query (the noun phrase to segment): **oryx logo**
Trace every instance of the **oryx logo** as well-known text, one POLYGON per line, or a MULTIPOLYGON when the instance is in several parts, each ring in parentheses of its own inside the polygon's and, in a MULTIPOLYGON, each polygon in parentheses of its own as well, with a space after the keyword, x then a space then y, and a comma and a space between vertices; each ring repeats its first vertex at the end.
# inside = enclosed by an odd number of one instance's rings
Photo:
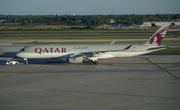
POLYGON ((164 28, 155 34, 149 41, 150 44, 155 43, 155 42, 160 46, 163 39, 163 37, 161 37, 165 34, 161 34, 164 32, 168 30, 169 26, 168 26, 164 28))

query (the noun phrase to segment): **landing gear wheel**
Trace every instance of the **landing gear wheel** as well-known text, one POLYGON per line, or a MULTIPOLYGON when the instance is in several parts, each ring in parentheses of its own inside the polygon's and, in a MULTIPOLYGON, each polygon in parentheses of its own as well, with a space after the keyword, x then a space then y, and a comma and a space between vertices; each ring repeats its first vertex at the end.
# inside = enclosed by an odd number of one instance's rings
POLYGON ((95 63, 92 61, 90 61, 89 64, 92 65, 95 63))
POLYGON ((96 61, 93 63, 96 65, 98 65, 98 62, 96 61))
POLYGON ((25 64, 28 65, 28 61, 26 61, 25 64))
POLYGON ((90 65, 91 60, 89 60, 88 62, 90 65))
POLYGON ((90 60, 87 62, 91 65, 96 64, 94 65, 98 65, 98 63, 99 62, 90 60))

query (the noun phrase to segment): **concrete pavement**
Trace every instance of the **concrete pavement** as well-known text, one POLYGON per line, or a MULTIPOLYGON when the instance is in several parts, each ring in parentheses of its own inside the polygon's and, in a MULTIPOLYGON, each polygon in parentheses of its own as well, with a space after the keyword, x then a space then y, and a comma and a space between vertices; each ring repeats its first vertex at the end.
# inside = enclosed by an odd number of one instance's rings
POLYGON ((10 58, 0 58, 0 109, 3 110, 50 110, 119 110, 166 110, 179 110, 180 106, 180 81, 168 73, 169 72, 179 78, 180 78, 180 59, 179 55, 143 55, 135 57, 127 58, 118 58, 99 60, 99 65, 89 65, 88 63, 80 64, 70 64, 66 62, 62 63, 53 62, 49 63, 41 61, 32 62, 28 65, 24 65, 10 66, 5 65, 5 61, 10 58))

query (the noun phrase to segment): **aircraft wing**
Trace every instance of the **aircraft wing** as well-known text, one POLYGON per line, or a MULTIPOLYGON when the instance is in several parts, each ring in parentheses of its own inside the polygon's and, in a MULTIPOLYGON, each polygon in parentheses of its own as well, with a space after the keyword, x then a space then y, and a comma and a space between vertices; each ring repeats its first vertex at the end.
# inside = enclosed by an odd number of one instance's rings
POLYGON ((81 56, 87 57, 91 57, 95 56, 95 54, 103 53, 107 52, 111 52, 122 51, 127 50, 133 45, 129 45, 129 46, 123 49, 119 50, 112 50, 98 51, 92 51, 88 52, 74 53, 73 56, 74 54, 73 58, 75 58, 81 56))

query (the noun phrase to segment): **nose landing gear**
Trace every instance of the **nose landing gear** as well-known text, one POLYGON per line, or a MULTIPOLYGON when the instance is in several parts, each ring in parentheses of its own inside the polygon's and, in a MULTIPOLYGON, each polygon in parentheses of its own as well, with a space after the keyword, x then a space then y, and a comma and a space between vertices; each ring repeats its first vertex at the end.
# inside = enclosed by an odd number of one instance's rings
POLYGON ((24 58, 26 66, 28 63, 28 59, 26 58, 24 58))

